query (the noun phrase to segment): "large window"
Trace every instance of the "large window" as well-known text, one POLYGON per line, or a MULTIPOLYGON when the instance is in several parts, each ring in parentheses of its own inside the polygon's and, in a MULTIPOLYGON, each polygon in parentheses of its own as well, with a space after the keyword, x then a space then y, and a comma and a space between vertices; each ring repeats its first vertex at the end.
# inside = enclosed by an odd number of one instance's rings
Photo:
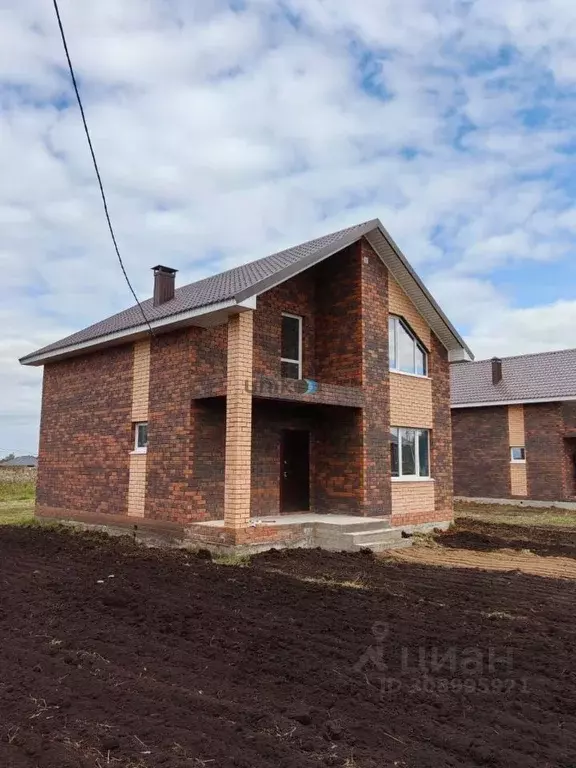
POLYGON ((389 316, 389 354, 391 370, 423 376, 427 376, 427 354, 425 349, 410 329, 402 319, 396 316, 389 316))
POLYGON ((391 431, 391 465, 392 477, 399 478, 430 478, 430 430, 393 427, 391 431))
POLYGON ((283 378, 298 379, 302 379, 302 317, 283 313, 282 318, 281 357, 281 374, 283 378))

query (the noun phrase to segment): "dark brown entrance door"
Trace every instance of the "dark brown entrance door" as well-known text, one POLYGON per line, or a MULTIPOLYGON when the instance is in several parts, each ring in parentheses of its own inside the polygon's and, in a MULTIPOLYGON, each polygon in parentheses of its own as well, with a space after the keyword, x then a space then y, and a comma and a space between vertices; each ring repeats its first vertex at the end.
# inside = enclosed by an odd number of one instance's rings
POLYGON ((284 430, 281 434, 281 442, 280 507, 282 512, 297 512, 308 511, 310 506, 310 472, 309 468, 310 462, 310 435, 308 431, 300 430, 284 430))

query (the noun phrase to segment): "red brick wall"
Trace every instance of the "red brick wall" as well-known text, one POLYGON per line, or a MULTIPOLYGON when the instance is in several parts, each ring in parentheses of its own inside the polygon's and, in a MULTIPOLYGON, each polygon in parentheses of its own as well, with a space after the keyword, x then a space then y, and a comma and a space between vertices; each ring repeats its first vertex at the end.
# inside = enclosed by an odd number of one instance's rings
POLYGON ((316 374, 319 381, 346 386, 360 386, 362 382, 361 268, 360 248, 353 246, 327 259, 312 270, 316 281, 316 374))
POLYGON ((44 371, 37 497, 38 506, 100 513, 125 514, 128 488, 129 456, 132 445, 131 410, 133 358, 133 345, 126 345, 46 365, 44 371))
POLYGON ((507 498, 511 495, 508 426, 508 407, 498 406, 485 408, 453 409, 452 420, 454 487, 455 495, 468 497, 507 498))
POLYGON ((432 379, 433 422, 431 450, 431 472, 435 482, 435 507, 437 512, 446 513, 444 519, 451 519, 453 511, 453 484, 452 435, 450 397, 450 367, 447 350, 432 333, 430 357, 430 375, 432 379))
POLYGON ((316 310, 315 296, 316 284, 312 270, 308 270, 261 295, 257 300, 257 308, 254 320, 254 348, 253 368, 255 376, 268 376, 279 377, 281 373, 280 359, 281 345, 281 317, 283 312, 303 316, 303 377, 314 379, 316 375, 315 352, 315 332, 316 310))
MULTIPOLYGON (((454 479, 456 495, 472 497, 511 498, 508 422, 508 410, 506 406, 486 408, 454 409, 452 413, 454 450, 454 479)), ((570 442, 564 439, 564 431, 575 423, 576 411, 567 404, 555 403, 540 404, 525 404, 524 409, 525 439, 527 463, 528 499, 541 500, 565 500, 572 498, 574 485, 570 442)))
POLYGON ((364 492, 363 513, 367 515, 384 515, 391 514, 390 434, 388 319, 388 271, 366 240, 357 245, 361 258, 362 280, 361 284, 362 314, 363 383, 366 391, 366 406, 363 411, 363 442, 364 464, 363 482, 364 492))
POLYGON ((223 505, 225 415, 223 404, 191 401, 191 392, 196 391, 204 376, 224 375, 226 362, 225 351, 225 337, 221 328, 211 329, 188 328, 184 330, 160 336, 152 340, 151 353, 149 418, 148 475, 145 517, 172 521, 187 522, 223 517, 223 505))
POLYGON ((524 409, 528 484, 528 498, 538 500, 560 500, 568 496, 565 448, 563 436, 564 428, 563 408, 561 403, 550 403, 548 404, 526 405, 524 409))
POLYGON ((362 489, 362 421, 360 409, 335 407, 322 408, 319 413, 318 423, 312 446, 313 454, 315 511, 322 513, 351 514, 361 514, 363 498, 362 489))
POLYGON ((357 386, 361 385, 361 336, 360 253, 358 247, 350 247, 258 297, 254 335, 254 376, 280 377, 281 329, 281 315, 285 312, 303 317, 303 377, 315 379, 324 383, 357 386))
MULTIPOLYGON (((255 400, 253 404, 252 454, 251 471, 251 512, 253 516, 275 515, 280 513, 280 437, 282 429, 302 429, 311 431, 311 444, 313 442, 316 426, 316 409, 312 407, 282 403, 275 401, 267 401, 255 400)), ((311 445, 311 476, 313 472, 312 464, 314 453, 313 445, 311 445)), ((314 505, 314 489, 311 483, 311 505, 314 505)))
POLYGON ((562 403, 562 414, 565 430, 576 430, 576 402, 570 401, 562 403))
POLYGON ((576 453, 576 427, 576 402, 569 401, 562 404, 562 412, 565 431, 569 429, 574 436, 568 437, 563 440, 564 456, 564 488, 567 498, 573 501, 576 496, 576 481, 574 461, 574 456, 576 453))
POLYGON ((280 513, 280 450, 281 432, 285 429, 301 429, 310 431, 310 511, 322 513, 358 513, 361 505, 361 465, 360 410, 333 406, 306 406, 268 401, 256 400, 253 409, 251 506, 252 516, 276 515, 280 513))

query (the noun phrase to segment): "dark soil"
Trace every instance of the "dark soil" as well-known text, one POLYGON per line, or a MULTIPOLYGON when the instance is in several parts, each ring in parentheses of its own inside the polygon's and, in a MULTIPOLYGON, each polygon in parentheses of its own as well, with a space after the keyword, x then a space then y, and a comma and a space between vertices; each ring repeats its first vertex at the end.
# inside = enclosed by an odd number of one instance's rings
POLYGON ((3 655, 0 682, 0 766, 10 768, 315 768, 321 766, 423 768, 498 766, 505 768, 566 768, 576 765, 576 582, 464 569, 449 569, 378 560, 370 556, 303 551, 265 553, 243 568, 220 565, 186 554, 141 549, 129 542, 41 529, 0 528, 0 641, 3 655), (445 660, 444 668, 434 670, 433 655, 445 660), (502 660, 489 664, 490 649, 502 660))
POLYGON ((502 549, 528 550, 542 556, 555 556, 576 558, 576 530, 542 525, 534 526, 507 524, 486 521, 469 518, 459 518, 457 525, 447 531, 436 535, 435 540, 444 546, 482 551, 491 551, 502 549))

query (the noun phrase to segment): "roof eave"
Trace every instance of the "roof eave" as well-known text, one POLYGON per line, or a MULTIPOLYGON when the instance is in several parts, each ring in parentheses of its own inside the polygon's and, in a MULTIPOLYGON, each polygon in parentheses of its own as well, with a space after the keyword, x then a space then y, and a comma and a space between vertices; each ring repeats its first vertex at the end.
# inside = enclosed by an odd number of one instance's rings
MULTIPOLYGON (((248 299, 240 302, 233 298, 225 301, 183 312, 155 320, 150 320, 150 326, 152 330, 162 333, 181 327, 192 325, 203 327, 208 327, 225 322, 229 315, 255 308, 255 300, 248 299)), ((19 362, 23 365, 32 366, 39 366, 88 352, 137 340, 148 335, 150 330, 147 324, 142 324, 74 344, 44 352, 35 353, 22 357, 19 362)))
POLYGON ((496 401, 466 402, 468 403, 451 403, 451 409, 457 409, 517 405, 523 405, 542 404, 558 402, 567 402, 576 401, 576 394, 569 396, 560 396, 541 398, 532 398, 512 399, 496 401))

